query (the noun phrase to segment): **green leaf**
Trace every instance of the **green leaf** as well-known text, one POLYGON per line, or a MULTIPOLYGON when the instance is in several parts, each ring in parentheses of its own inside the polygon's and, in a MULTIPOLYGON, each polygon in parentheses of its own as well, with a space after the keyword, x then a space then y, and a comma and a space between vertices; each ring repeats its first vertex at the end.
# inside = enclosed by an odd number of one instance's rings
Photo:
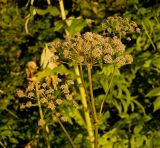
POLYGON ((51 15, 55 16, 58 16, 60 13, 57 7, 51 6, 48 7, 48 11, 51 15))
POLYGON ((133 101, 143 112, 144 113, 145 113, 145 109, 143 105, 138 102, 137 100, 133 100, 133 101))
POLYGON ((74 108, 69 112, 69 116, 70 116, 75 119, 75 122, 79 124, 81 127, 85 127, 85 122, 82 116, 79 111, 80 110, 78 110, 74 108))
POLYGON ((10 137, 12 134, 13 133, 9 130, 3 130, 5 131, 1 131, 0 135, 3 137, 10 137))
POLYGON ((58 16, 60 13, 57 7, 51 6, 50 6, 46 9, 40 9, 36 8, 35 11, 36 9, 37 14, 41 15, 45 15, 45 14, 49 13, 54 16, 58 16))
POLYGON ((120 103, 116 100, 112 100, 113 105, 117 108, 119 114, 123 113, 122 112, 122 107, 121 103, 120 103))
POLYGON ((157 58, 153 58, 152 63, 152 65, 158 68, 160 68, 160 56, 155 57, 157 58))
POLYGON ((19 143, 18 140, 12 137, 13 138, 9 138, 9 140, 11 143, 15 143, 18 144, 19 143))
POLYGON ((135 125, 134 132, 136 134, 140 133, 140 132, 143 128, 143 126, 141 125, 137 125, 136 127, 135 125))
POLYGON ((103 147, 101 148, 113 148, 114 141, 115 143, 117 140, 116 134, 117 130, 117 128, 113 128, 113 129, 102 135, 99 139, 99 145, 103 147))
POLYGON ((52 31, 58 31, 62 29, 63 27, 64 29, 66 25, 64 21, 60 20, 61 21, 55 21, 54 24, 54 29, 53 27, 54 30, 52 31))
POLYGON ((61 65, 53 69, 48 68, 43 71, 37 73, 37 76, 38 80, 41 80, 46 77, 50 75, 58 74, 65 75, 72 75, 70 76, 74 79, 76 77, 74 73, 66 68, 64 65, 61 65))
POLYGON ((122 100, 124 99, 122 97, 121 101, 123 108, 123 112, 126 113, 127 113, 129 105, 131 104, 127 102, 129 101, 122 100))
POLYGON ((79 135, 78 133, 74 140, 74 144, 76 144, 76 145, 81 143, 83 139, 83 136, 80 132, 79 135))
POLYGON ((46 9, 37 9, 36 7, 35 11, 36 9, 37 14, 42 15, 44 15, 48 13, 48 10, 46 9))
POLYGON ((147 93, 146 97, 149 97, 160 96, 160 87, 155 87, 157 88, 153 88, 149 93, 147 93))
POLYGON ((155 101, 153 103, 154 108, 153 112, 154 112, 160 109, 160 97, 157 97, 155 101))
POLYGON ((86 25, 86 23, 84 19, 80 18, 81 19, 77 18, 75 18, 67 21, 70 23, 71 23, 69 27, 68 26, 67 30, 71 35, 75 35, 74 34, 81 31, 86 25))

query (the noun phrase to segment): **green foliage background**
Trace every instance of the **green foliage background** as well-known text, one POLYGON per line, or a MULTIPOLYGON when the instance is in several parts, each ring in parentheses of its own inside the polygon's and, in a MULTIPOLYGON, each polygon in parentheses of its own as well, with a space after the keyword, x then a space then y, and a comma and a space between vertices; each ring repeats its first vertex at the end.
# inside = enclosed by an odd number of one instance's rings
MULTIPOLYGON (((100 141, 100 146, 111 148, 125 147, 142 148, 160 147, 160 128, 159 124, 160 114, 160 55, 160 9, 158 0, 149 0, 145 1, 137 0, 100 0, 96 1, 90 0, 83 1, 79 0, 74 0, 64 1, 67 17, 65 21, 61 19, 61 14, 58 1, 52 0, 50 7, 45 0, 32 1, 34 5, 30 5, 30 1, 12 0, 1 0, 0 5, 0 94, 0 145, 3 147, 24 147, 30 142, 38 147, 44 147, 45 143, 43 137, 45 136, 43 132, 37 134, 38 127, 37 122, 39 116, 37 107, 30 110, 21 110, 20 107, 21 100, 16 97, 16 90, 20 88, 24 89, 27 84, 25 69, 26 63, 32 60, 39 64, 41 54, 46 43, 55 40, 64 39, 65 29, 67 29, 71 35, 79 32, 83 33, 89 31, 99 33, 103 32, 101 25, 102 21, 109 16, 117 16, 126 17, 137 22, 141 29, 140 34, 131 34, 133 40, 125 42, 127 48, 127 52, 131 53, 134 57, 134 63, 121 68, 119 73, 117 72, 109 95, 106 104, 107 111, 105 113, 100 125, 101 136, 100 141)), ((98 109, 107 86, 107 79, 109 75, 108 71, 112 71, 112 67, 95 70, 93 74, 94 92, 96 97, 99 101, 96 105, 98 109), (102 81, 97 81, 100 77, 102 81)), ((48 136, 53 139, 51 143, 52 147, 71 147, 59 125, 55 124, 50 128, 54 131, 48 136)), ((81 119, 79 119, 79 122, 67 123, 66 127, 76 142, 82 147, 87 147, 83 142, 83 133, 81 119)), ((76 115, 71 115, 76 119, 81 118, 76 115)))

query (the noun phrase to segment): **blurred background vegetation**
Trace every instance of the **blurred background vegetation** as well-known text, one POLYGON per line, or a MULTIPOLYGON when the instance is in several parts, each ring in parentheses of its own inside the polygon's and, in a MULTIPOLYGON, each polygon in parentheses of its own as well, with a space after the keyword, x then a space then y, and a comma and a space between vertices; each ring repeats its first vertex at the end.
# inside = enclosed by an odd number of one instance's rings
MULTIPOLYGON (((130 118, 116 115, 117 112, 121 112, 117 105, 112 102, 113 107, 110 107, 110 118, 108 122, 110 129, 117 127, 121 127, 130 138, 131 141, 138 141, 139 145, 137 147, 143 147, 144 143, 151 142, 150 146, 156 148, 160 147, 160 129, 159 125, 160 113, 160 87, 160 29, 160 4, 159 0, 86 0, 64 0, 64 5, 67 16, 66 20, 62 20, 58 0, 34 0, 1 0, 0 3, 0 82, 0 145, 3 147, 24 147, 30 142, 38 141, 38 147, 44 147, 43 138, 43 133, 38 134, 37 120, 38 118, 37 108, 33 108, 32 110, 20 110, 20 101, 16 95, 16 90, 20 88, 22 89, 26 87, 27 83, 25 68, 28 61, 35 61, 40 67, 40 56, 43 50, 45 43, 55 40, 63 39, 65 34, 66 28, 71 35, 79 32, 83 33, 87 31, 102 33, 101 23, 109 16, 117 16, 126 17, 136 22, 141 30, 140 34, 131 34, 133 39, 130 41, 124 41, 127 47, 127 51, 134 56, 134 64, 121 67, 121 76, 114 81, 113 90, 116 86, 118 88, 112 96, 117 95, 116 93, 120 92, 134 96, 139 104, 139 107, 136 106, 135 110, 130 118), (129 126, 130 131, 124 127, 129 126), (137 137, 144 137, 139 140, 137 137), (145 110, 145 116, 143 113, 145 110)), ((68 147, 69 145, 68 141, 64 139, 65 136, 59 126, 55 124, 54 132, 50 135, 54 140, 52 141, 53 147, 68 147)), ((94 88, 96 95, 100 97, 98 92, 102 90, 97 81, 98 77, 95 72, 94 79, 97 87, 94 88)), ((77 131, 80 132, 79 125, 75 122, 75 127, 72 134, 75 135, 77 131)), ((66 128, 72 133, 71 125, 67 123, 66 128)), ((121 135, 123 135, 121 139, 127 139, 122 132, 121 135)), ((102 125, 102 133, 106 130, 102 125)), ((102 143, 107 143, 105 139, 102 143)), ((130 110, 126 113, 130 114, 130 110)), ((123 102, 121 106, 123 109, 123 102)))

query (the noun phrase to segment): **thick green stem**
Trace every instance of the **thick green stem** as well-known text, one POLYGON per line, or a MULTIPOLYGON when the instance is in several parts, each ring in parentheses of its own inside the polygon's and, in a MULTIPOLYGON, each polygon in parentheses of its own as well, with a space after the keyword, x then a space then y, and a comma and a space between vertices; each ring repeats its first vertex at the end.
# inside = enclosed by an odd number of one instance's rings
POLYGON ((103 108, 105 100, 108 95, 112 82, 115 74, 115 71, 116 67, 114 67, 113 73, 110 80, 108 87, 106 91, 106 93, 102 101, 99 113, 99 117, 98 120, 100 120, 102 113, 103 108))
POLYGON ((69 134, 63 125, 61 121, 57 118, 57 120, 63 130, 70 142, 73 148, 76 148, 69 134))
MULTIPOLYGON (((61 13, 62 20, 66 20, 66 16, 64 6, 63 0, 59 0, 59 5, 61 13)), ((68 37, 69 33, 65 28, 65 32, 68 37)))
POLYGON ((96 110, 94 98, 93 91, 92 81, 91 72, 91 64, 87 64, 88 74, 89 83, 90 89, 90 96, 92 108, 93 115, 94 121, 95 135, 94 144, 94 148, 98 148, 98 122, 96 110))
POLYGON ((81 101, 84 109, 84 113, 87 129, 87 130, 90 142, 91 142, 91 147, 94 148, 94 142, 93 144, 94 138, 94 134, 92 126, 90 114, 89 109, 87 103, 86 95, 85 90, 82 84, 82 80, 80 74, 78 65, 76 65, 75 68, 75 73, 77 77, 77 81, 79 88, 79 89, 81 96, 81 101))

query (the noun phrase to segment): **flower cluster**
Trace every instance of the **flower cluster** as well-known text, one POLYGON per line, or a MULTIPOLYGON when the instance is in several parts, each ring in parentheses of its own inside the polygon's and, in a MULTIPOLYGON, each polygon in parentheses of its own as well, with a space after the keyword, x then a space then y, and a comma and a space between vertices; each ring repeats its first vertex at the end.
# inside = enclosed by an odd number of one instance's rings
POLYGON ((76 93, 71 92, 71 85, 75 84, 73 80, 67 80, 63 81, 56 76, 52 77, 47 77, 43 83, 37 82, 30 82, 24 93, 22 90, 18 90, 17 92, 17 96, 21 98, 23 97, 28 98, 28 100, 27 102, 22 104, 21 107, 22 108, 29 108, 36 105, 37 101, 38 98, 41 104, 43 108, 44 107, 45 107, 53 113, 52 116, 58 115, 58 116, 62 121, 66 121, 67 119, 67 117, 62 115, 61 112, 64 107, 68 105, 76 106, 77 104, 75 100, 73 98, 75 94, 76 93))
POLYGON ((107 63, 113 63, 117 64, 122 63, 120 59, 124 58, 123 59, 123 64, 127 64, 132 63, 133 60, 131 55, 124 55, 125 50, 125 46, 118 37, 112 37, 114 38, 109 37, 105 37, 95 33, 89 32, 84 33, 86 34, 77 34, 72 37, 66 37, 65 41, 59 42, 52 42, 47 45, 51 47, 51 51, 54 49, 59 57, 59 61, 60 60, 67 62, 71 61, 75 64, 80 64, 84 65, 89 64, 94 65, 100 62, 107 63))
POLYGON ((107 34, 112 34, 113 36, 115 35, 119 35, 121 37, 125 37, 127 33, 140 32, 140 29, 139 29, 137 24, 133 21, 131 21, 127 18, 124 18, 116 16, 114 17, 109 17, 105 20, 103 21, 102 25, 102 29, 106 31, 107 34))

